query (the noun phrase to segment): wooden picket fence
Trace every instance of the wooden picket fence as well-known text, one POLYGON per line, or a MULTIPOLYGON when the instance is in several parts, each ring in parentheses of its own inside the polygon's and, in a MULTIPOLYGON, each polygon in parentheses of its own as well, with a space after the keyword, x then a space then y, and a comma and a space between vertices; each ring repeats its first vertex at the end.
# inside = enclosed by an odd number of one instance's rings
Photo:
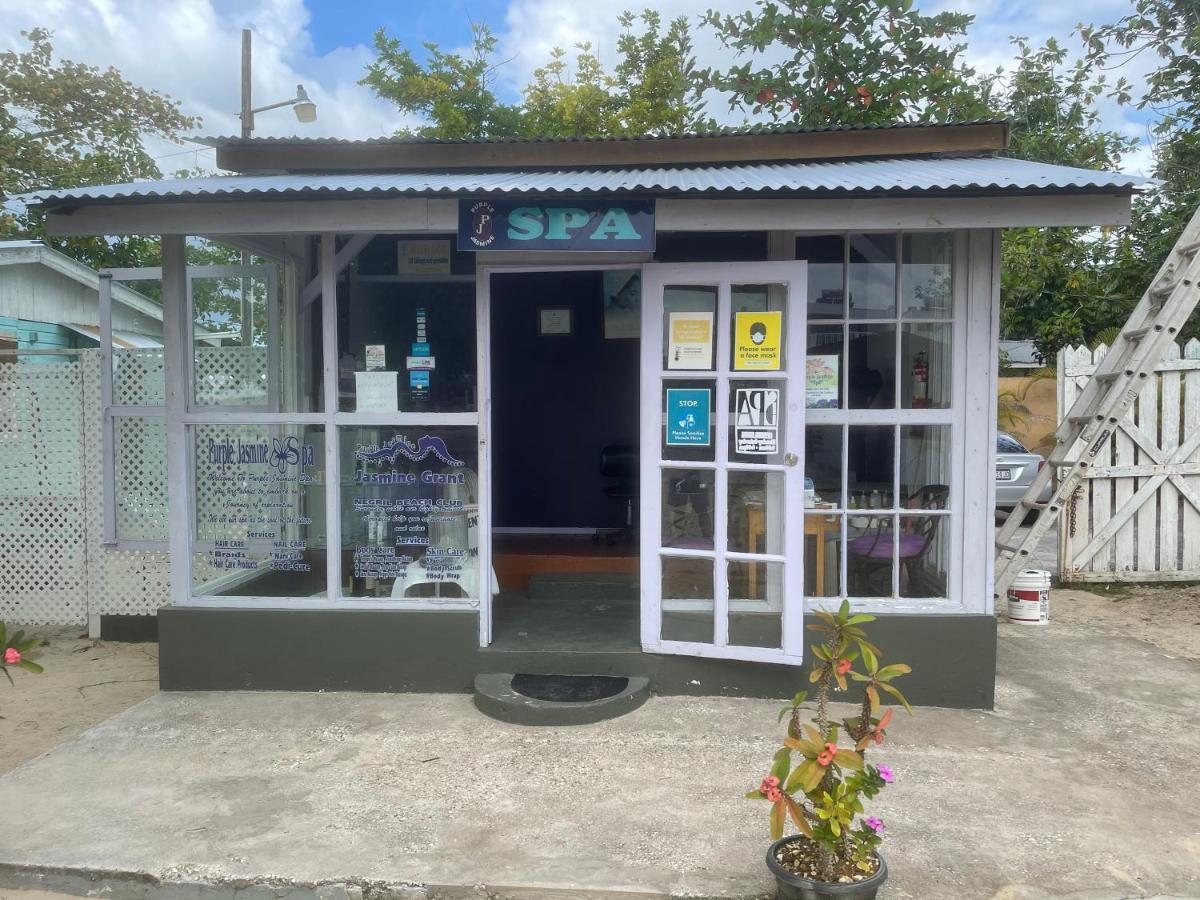
MULTIPOLYGON (((1182 349, 1175 343, 1139 395, 1137 401, 1092 462, 1085 481, 1065 510, 1060 522, 1059 575, 1062 580, 1108 582, 1200 581, 1200 341, 1192 339, 1182 349)), ((1063 417, 1109 348, 1101 344, 1094 352, 1086 348, 1064 348, 1058 356, 1058 416, 1063 417)))

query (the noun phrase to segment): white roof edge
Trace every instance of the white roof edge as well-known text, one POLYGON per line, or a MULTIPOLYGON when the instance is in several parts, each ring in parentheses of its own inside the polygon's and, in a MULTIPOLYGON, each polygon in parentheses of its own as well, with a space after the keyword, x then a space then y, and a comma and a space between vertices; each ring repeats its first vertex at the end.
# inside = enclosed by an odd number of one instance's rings
MULTIPOLYGON (((43 265, 87 287, 99 291, 99 273, 85 264, 40 241, 34 240, 18 240, 14 241, 0 241, 0 266, 33 263, 43 265)), ((162 308, 152 300, 139 292, 115 282, 112 286, 112 297, 115 302, 161 321, 163 316, 162 308)))

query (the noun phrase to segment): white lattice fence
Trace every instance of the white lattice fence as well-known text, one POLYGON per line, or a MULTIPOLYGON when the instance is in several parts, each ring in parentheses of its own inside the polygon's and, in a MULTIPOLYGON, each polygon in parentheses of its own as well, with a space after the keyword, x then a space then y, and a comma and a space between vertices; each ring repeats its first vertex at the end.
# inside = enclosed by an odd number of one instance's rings
MULTIPOLYGON (((21 624, 85 624, 89 614, 120 613, 152 614, 167 601, 169 582, 167 553, 119 550, 103 545, 103 472, 99 356, 92 350, 70 357, 23 357, 0 359, 0 619, 21 624)), ((125 496, 125 524, 158 533, 154 522, 165 514, 165 479, 162 437, 143 430, 135 446, 128 428, 124 447, 131 452, 117 465, 118 498, 125 496)), ((151 397, 154 387, 135 388, 127 382, 126 396, 151 397)))
MULTIPOLYGON (((1183 349, 1175 344, 1138 396, 1137 402, 1090 463, 1087 478, 1067 508, 1060 524, 1060 578, 1077 581, 1200 581, 1200 342, 1192 339, 1183 349)), ((1094 353, 1086 348, 1067 348, 1060 352, 1058 364, 1058 414, 1063 417, 1108 350, 1102 345, 1094 353)))

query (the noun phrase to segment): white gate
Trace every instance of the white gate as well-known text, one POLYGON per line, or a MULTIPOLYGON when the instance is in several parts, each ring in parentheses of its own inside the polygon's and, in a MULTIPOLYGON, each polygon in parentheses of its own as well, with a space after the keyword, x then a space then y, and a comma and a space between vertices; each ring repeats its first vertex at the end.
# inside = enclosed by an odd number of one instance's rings
MULTIPOLYGON (((1066 581, 1200 581, 1200 341, 1193 339, 1182 349, 1175 343, 1144 387, 1131 410, 1091 462, 1086 479, 1060 519, 1060 577, 1066 581)), ((1103 344, 1093 352, 1085 348, 1064 348, 1058 356, 1058 416, 1064 415, 1107 351, 1103 344)))

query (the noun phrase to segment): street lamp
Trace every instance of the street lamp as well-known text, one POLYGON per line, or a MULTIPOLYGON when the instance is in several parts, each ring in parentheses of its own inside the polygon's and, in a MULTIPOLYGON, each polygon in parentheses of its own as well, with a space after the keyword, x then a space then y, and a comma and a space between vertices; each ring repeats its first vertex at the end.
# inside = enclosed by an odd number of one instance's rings
POLYGON ((288 106, 292 107, 299 122, 307 124, 316 120, 317 116, 316 104, 311 100, 302 84, 298 84, 294 98, 255 108, 251 104, 251 55, 251 29, 242 29, 241 82, 241 109, 239 116, 241 123, 241 138, 249 138, 253 132, 255 114, 261 112, 288 106))

